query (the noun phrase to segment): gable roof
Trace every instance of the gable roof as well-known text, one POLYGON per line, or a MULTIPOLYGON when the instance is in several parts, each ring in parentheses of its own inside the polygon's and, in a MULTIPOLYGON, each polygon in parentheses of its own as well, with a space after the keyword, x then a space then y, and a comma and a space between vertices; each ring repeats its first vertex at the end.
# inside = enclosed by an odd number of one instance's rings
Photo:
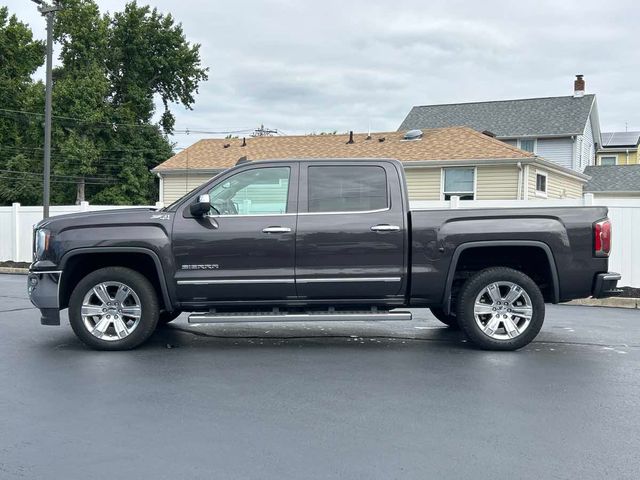
POLYGON ((595 100, 595 95, 590 94, 580 97, 566 96, 497 101, 436 105, 414 106, 400 126, 399 130, 427 128, 438 128, 459 125, 464 125, 479 131, 489 131, 502 138, 529 136, 557 136, 583 134, 595 100))
POLYGON ((287 158, 392 158, 403 161, 456 160, 492 159, 520 159, 536 157, 531 153, 524 151, 466 127, 447 128, 424 130, 422 139, 408 141, 403 139, 404 132, 391 132, 373 133, 368 140, 366 134, 353 134, 354 143, 348 143, 349 134, 331 135, 280 136, 247 138, 245 147, 242 139, 209 139, 201 140, 154 168, 152 172, 164 172, 174 170, 196 169, 205 170, 225 169, 234 166, 240 158, 246 156, 248 160, 257 160, 287 158))
POLYGON ((586 168, 584 173, 591 177, 584 189, 585 192, 640 192, 640 165, 611 165, 609 166, 590 166, 586 168))
POLYGON ((633 131, 629 132, 602 132, 602 148, 631 147, 637 147, 640 142, 640 131, 633 131))

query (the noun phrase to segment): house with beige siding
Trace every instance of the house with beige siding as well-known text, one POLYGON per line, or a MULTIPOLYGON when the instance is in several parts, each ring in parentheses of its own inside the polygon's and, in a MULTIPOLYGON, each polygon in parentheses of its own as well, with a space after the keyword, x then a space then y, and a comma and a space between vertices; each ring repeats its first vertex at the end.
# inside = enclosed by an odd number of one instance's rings
POLYGON ((166 205, 171 203, 217 174, 243 161, 292 158, 393 158, 401 161, 405 169, 410 200, 446 200, 457 195, 461 200, 579 198, 588 177, 576 171, 505 143, 468 127, 450 127, 420 130, 409 135, 405 132, 383 132, 367 134, 281 136, 232 139, 202 139, 151 170, 160 178, 160 201, 166 205))

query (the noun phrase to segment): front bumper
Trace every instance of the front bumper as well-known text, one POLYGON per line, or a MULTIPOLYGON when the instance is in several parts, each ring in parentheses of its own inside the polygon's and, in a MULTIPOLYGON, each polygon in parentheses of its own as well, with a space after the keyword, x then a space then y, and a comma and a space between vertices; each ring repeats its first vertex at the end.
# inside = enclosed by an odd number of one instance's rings
POLYGON ((33 305, 40 309, 41 315, 41 324, 46 325, 60 325, 59 304, 59 291, 61 271, 29 271, 27 278, 27 287, 29 299, 33 305))
POLYGON ((592 295, 595 298, 603 298, 615 295, 620 292, 617 288, 617 282, 621 279, 621 275, 619 273, 611 272, 601 273, 596 275, 592 295))

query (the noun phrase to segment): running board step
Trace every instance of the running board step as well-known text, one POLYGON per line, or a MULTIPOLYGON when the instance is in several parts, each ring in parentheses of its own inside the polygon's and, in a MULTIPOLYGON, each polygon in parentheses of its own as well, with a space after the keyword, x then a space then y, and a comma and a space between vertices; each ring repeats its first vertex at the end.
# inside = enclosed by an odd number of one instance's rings
POLYGON ((409 321, 413 318, 411 312, 405 311, 394 311, 390 312, 382 311, 345 311, 341 312, 317 312, 311 313, 261 312, 215 313, 217 312, 191 314, 188 318, 188 323, 220 323, 243 322, 295 322, 318 321, 409 321))

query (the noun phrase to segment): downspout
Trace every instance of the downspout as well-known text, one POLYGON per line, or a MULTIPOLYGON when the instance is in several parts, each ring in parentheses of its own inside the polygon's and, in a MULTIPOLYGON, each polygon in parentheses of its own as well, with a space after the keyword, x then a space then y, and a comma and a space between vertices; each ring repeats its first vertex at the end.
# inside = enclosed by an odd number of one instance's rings
POLYGON ((524 189, 523 187, 524 195, 524 200, 529 200, 529 164, 524 165, 524 189))
POLYGON ((522 163, 518 160, 517 165, 517 166, 519 170, 518 175, 517 194, 517 198, 518 200, 522 200, 522 186, 523 172, 523 168, 522 163))
POLYGON ((156 173, 156 174, 159 179, 159 197, 158 201, 162 203, 164 203, 164 184, 162 175, 160 173, 156 173))

